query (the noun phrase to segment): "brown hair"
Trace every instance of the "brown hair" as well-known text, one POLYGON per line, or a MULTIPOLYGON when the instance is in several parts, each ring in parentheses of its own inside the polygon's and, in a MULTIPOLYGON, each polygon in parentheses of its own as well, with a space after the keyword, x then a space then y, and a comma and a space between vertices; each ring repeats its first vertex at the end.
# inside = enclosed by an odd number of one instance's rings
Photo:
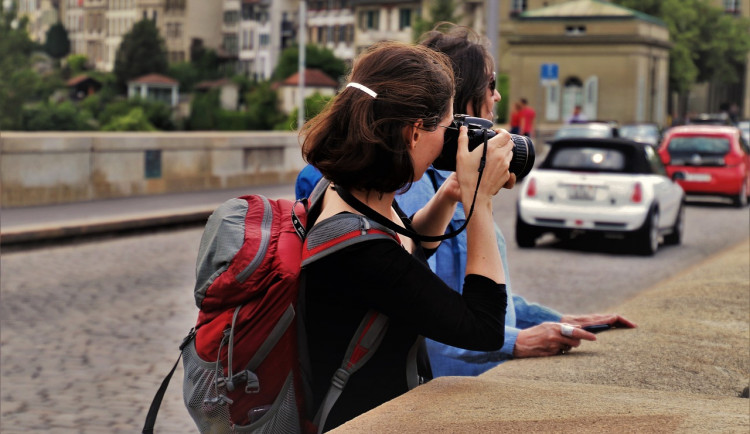
POLYGON ((405 127, 421 120, 423 129, 434 129, 450 110, 450 103, 454 90, 453 72, 446 56, 424 47, 396 42, 382 42, 374 45, 356 59, 348 81, 360 83, 378 94, 374 98, 362 90, 352 87, 345 87, 321 113, 306 123, 300 133, 304 136, 302 149, 303 157, 333 183, 345 188, 393 192, 401 189, 414 180, 414 168, 408 149, 409 138, 405 135, 405 127))
POLYGON ((494 60, 490 53, 488 40, 479 36, 476 32, 469 28, 445 22, 440 22, 431 31, 427 32, 420 37, 420 44, 447 55, 451 61, 456 81, 456 93, 453 106, 455 114, 463 114, 470 103, 475 116, 480 116, 482 105, 485 101, 489 82, 488 71, 494 68, 494 60))

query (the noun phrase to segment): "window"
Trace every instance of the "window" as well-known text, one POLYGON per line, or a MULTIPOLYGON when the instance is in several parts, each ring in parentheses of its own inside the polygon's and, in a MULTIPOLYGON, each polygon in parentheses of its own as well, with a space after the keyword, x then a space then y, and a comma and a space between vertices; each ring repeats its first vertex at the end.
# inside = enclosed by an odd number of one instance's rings
POLYGON ((725 12, 728 13, 732 14, 739 15, 741 10, 740 5, 740 0, 723 0, 724 8, 725 12))
POLYGON ((410 9, 403 8, 399 10, 399 30, 403 30, 411 27, 412 21, 412 10, 410 9))
POLYGON ((582 25, 567 25, 565 31, 566 35, 573 36, 583 35, 586 34, 586 27, 582 25))
POLYGON ((260 34, 259 37, 260 41, 259 42, 261 47, 263 47, 268 46, 270 42, 270 38, 269 34, 265 33, 264 34, 260 34))
POLYGON ((514 16, 519 14, 527 10, 527 0, 512 0, 511 5, 510 12, 511 16, 514 16))
POLYGON ((363 30, 377 30, 379 27, 379 11, 375 10, 370 10, 368 11, 362 11, 360 15, 360 28, 363 30))

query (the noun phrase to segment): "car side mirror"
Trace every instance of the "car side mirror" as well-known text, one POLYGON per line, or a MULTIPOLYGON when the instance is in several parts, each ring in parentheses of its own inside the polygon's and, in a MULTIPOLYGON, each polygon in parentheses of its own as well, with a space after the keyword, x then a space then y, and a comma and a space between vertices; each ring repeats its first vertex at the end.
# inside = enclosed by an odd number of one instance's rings
POLYGON ((672 180, 675 181, 681 181, 686 179, 685 173, 680 171, 676 172, 672 175, 672 180))
POLYGON ((668 154, 664 153, 660 153, 660 157, 662 162, 665 166, 669 165, 670 161, 670 157, 668 154))

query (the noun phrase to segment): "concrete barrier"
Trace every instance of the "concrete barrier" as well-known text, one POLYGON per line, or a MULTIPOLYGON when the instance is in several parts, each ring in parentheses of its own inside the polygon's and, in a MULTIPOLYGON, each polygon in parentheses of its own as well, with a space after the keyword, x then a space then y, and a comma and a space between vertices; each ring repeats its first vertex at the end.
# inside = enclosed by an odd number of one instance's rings
POLYGON ((108 133, 92 132, 0 133, 0 183, 2 187, 1 207, 17 207, 134 196, 228 188, 288 182, 293 181, 303 164, 297 132, 210 132, 108 133))
POLYGON ((444 377, 436 379, 376 408, 332 431, 338 433, 383 433, 572 432, 576 433, 611 432, 698 432, 747 433, 750 429, 750 402, 747 398, 750 364, 750 239, 698 266, 643 292, 614 310, 637 322, 638 329, 609 331, 599 334, 596 342, 585 343, 565 356, 511 360, 477 377, 444 377))

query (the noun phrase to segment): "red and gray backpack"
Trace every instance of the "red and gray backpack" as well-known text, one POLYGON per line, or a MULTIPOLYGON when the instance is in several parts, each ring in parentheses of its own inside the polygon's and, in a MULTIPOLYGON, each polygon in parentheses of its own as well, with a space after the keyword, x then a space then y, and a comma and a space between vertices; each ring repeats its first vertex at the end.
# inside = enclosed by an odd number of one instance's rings
MULTIPOLYGON (((329 184, 324 179, 312 193, 310 201, 271 200, 259 195, 242 196, 225 202, 209 218, 201 240, 196 268, 197 279, 194 294, 199 313, 196 325, 180 346, 184 369, 183 395, 185 404, 201 433, 259 432, 272 433, 321 432, 327 416, 342 391, 347 379, 371 357, 385 334, 388 318, 372 310, 364 317, 350 344, 341 366, 332 379, 328 393, 317 412, 310 408, 309 365, 303 322, 299 318, 298 300, 301 296, 301 267, 349 245, 374 239, 398 240, 395 233, 363 216, 342 214, 321 222, 307 233, 307 216, 317 212, 319 198, 329 184)), ((180 358, 166 377, 149 408, 143 432, 152 434, 161 401, 180 358)))

